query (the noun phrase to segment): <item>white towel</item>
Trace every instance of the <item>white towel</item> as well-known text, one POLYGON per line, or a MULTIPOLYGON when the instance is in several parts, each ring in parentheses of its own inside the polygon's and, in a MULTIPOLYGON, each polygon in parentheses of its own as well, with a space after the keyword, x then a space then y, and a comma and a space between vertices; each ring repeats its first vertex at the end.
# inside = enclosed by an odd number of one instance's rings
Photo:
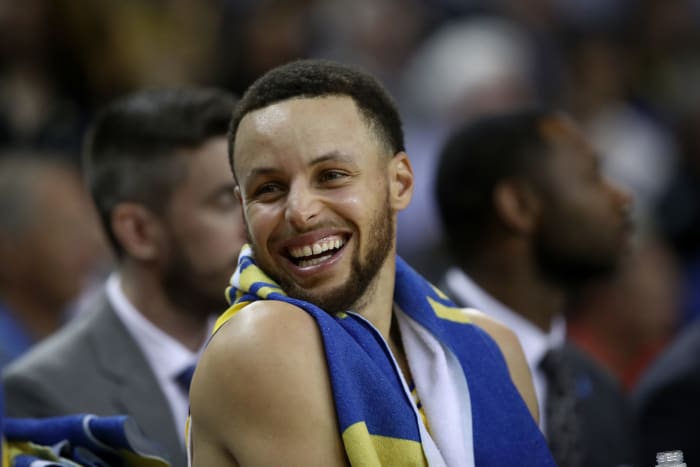
POLYGON ((430 333, 398 308, 396 313, 404 348, 414 383, 430 428, 429 435, 420 417, 421 435, 431 438, 430 442, 423 441, 426 457, 430 466, 474 467, 474 459, 471 408, 468 385, 458 359, 430 333), (430 452, 429 446, 435 446, 436 452, 430 452))

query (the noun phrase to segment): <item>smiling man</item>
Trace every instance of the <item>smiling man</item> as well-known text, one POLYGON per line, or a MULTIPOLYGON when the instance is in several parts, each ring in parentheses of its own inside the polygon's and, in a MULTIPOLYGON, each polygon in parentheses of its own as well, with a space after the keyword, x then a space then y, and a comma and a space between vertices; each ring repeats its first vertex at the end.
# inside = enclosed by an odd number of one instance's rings
POLYGON ((396 215, 410 203, 414 175, 404 146, 400 119, 394 103, 375 79, 357 70, 326 61, 297 61, 270 71, 250 87, 234 111, 229 144, 231 162, 251 246, 242 250, 228 294, 233 306, 223 314, 196 370, 191 393, 190 454, 193 466, 488 465, 550 466, 553 462, 537 425, 537 408, 530 376, 520 348, 510 331, 476 311, 458 308, 396 256, 396 215))

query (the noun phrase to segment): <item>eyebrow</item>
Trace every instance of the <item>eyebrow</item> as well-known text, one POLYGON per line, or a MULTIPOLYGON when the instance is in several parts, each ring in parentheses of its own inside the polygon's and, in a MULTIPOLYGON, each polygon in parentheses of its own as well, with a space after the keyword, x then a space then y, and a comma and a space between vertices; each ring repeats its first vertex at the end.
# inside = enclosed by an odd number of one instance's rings
POLYGON ((337 161, 349 163, 354 163, 354 160, 347 154, 334 150, 316 157, 310 161, 308 165, 311 166, 319 164, 328 161, 337 161))
POLYGON ((258 176, 270 174, 274 173, 279 172, 279 169, 274 167, 262 167, 258 168, 255 168, 251 170, 248 178, 250 179, 258 177, 258 176))
MULTIPOLYGON (((319 155, 308 162, 307 166, 310 167, 329 161, 336 161, 348 163, 354 163, 354 160, 347 154, 335 150, 319 155)), ((276 173, 280 171, 278 167, 259 167, 251 170, 249 178, 276 173)))

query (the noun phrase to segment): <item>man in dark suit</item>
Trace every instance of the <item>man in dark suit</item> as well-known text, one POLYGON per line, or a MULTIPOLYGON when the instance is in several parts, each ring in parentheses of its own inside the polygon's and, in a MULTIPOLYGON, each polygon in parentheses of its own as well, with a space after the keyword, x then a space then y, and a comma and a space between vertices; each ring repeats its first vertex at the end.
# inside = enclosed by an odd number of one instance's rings
POLYGON ((104 293, 90 311, 11 366, 4 374, 7 414, 16 417, 42 417, 82 412, 100 415, 127 414, 133 417, 147 436, 164 447, 173 466, 186 466, 184 428, 188 407, 188 376, 210 331, 213 317, 226 307, 224 293, 245 237, 242 218, 228 164, 226 132, 235 99, 228 93, 213 89, 185 88, 142 91, 118 100, 99 113, 87 137, 84 150, 86 178, 99 213, 118 258, 118 268, 106 281, 104 293))
POLYGON ((633 402, 640 424, 644 459, 654 459, 655 454, 659 452, 681 450, 688 465, 700 465, 700 436, 697 430, 697 421, 700 416, 700 402, 698 398, 700 391, 700 322, 694 322, 684 329, 654 362, 640 380, 633 394, 633 402))
POLYGON ((541 426, 559 467, 608 467, 635 464, 637 449, 633 423, 623 395, 612 378, 567 340, 563 312, 567 295, 572 288, 587 280, 613 271, 628 241, 630 197, 601 175, 595 152, 574 123, 563 115, 539 110, 522 111, 484 117, 455 131, 443 148, 436 181, 436 197, 454 265, 446 271, 439 287, 459 304, 479 309, 511 328, 519 338, 532 373, 540 411, 541 426))

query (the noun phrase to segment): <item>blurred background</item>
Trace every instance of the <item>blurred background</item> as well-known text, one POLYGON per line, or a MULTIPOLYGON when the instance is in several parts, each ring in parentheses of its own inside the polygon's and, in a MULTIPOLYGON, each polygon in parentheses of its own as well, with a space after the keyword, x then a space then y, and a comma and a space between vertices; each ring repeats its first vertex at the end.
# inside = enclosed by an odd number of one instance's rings
MULTIPOLYGON (((143 87, 189 84, 221 86, 241 94, 252 81, 269 68, 299 57, 322 57, 360 65, 380 79, 396 99, 404 119, 408 150, 417 180, 416 195, 409 209, 400 215, 399 253, 432 280, 445 264, 439 224, 432 199, 432 181, 437 151, 450 128, 482 114, 535 103, 560 108, 576 118, 600 151, 605 172, 634 194, 635 248, 618 276, 581 291, 570 305, 570 334, 589 352, 616 374, 629 390, 650 361, 672 336, 700 314, 700 26, 700 0, 353 0, 0 0, 0 146, 6 153, 33 152, 78 168, 81 137, 96 109, 118 95, 143 87)), ((58 251, 69 256, 90 251, 91 260, 82 259, 81 291, 53 307, 55 313, 74 313, 96 276, 103 275, 110 260, 107 248, 91 235, 89 249, 83 236, 73 234, 73 247, 64 246, 58 251)), ((8 280, 16 273, 16 257, 0 257, 0 307, 22 287, 37 295, 45 286, 8 280)), ((84 207, 82 233, 98 227, 88 206, 84 207)), ((52 196, 53 205, 70 203, 69 197, 52 196)))

